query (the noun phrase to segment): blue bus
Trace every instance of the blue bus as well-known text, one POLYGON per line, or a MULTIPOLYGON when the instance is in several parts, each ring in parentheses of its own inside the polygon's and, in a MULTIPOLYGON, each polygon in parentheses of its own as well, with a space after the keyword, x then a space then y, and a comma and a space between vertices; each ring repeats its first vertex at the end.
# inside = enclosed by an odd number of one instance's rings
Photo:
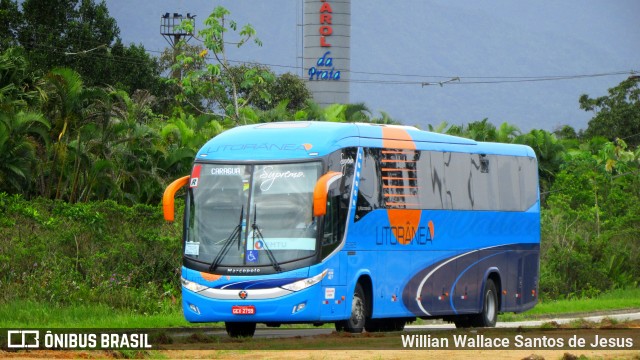
POLYGON ((190 176, 181 177, 166 188, 163 199, 165 219, 174 220, 174 197, 179 188, 187 186, 184 216, 182 286, 184 315, 189 322, 224 322, 229 336, 253 336, 258 322, 273 326, 292 323, 335 323, 336 330, 353 332, 402 330, 412 320, 440 318, 462 327, 494 327, 498 312, 522 312, 536 305, 538 292, 540 228, 540 207, 536 157, 531 148, 522 145, 486 143, 401 126, 315 122, 264 123, 233 128, 213 138, 197 153, 190 176))

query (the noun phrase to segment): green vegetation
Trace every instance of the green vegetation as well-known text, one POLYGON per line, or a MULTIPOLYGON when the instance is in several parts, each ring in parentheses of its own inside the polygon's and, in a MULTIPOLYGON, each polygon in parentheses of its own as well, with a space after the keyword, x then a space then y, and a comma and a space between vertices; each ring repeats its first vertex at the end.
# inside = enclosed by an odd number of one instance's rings
POLYGON ((629 289, 618 289, 607 292, 593 298, 582 298, 549 300, 544 300, 540 302, 532 309, 526 312, 518 314, 507 313, 499 316, 499 321, 516 321, 545 318, 552 316, 565 316, 570 315, 585 316, 600 312, 605 312, 613 310, 633 310, 640 311, 640 288, 631 288, 629 289))
MULTIPOLYGON (((162 311, 153 314, 143 313, 129 309, 116 309, 104 304, 93 304, 53 305, 49 302, 21 301, 14 301, 0 303, 0 328, 15 327, 46 327, 53 328, 57 327, 80 328, 156 328, 179 327, 223 327, 222 323, 193 324, 186 322, 182 314, 182 310, 179 304, 173 304, 162 311)), ((534 308, 524 313, 516 314, 508 313, 499 315, 499 321, 518 321, 568 316, 586 316, 590 314, 615 310, 640 310, 640 288, 612 290, 592 299, 567 299, 542 301, 534 308)), ((283 325, 283 328, 308 328, 312 325, 283 325)), ((425 324, 426 322, 420 319, 414 324, 425 324)), ((327 324, 322 327, 333 328, 333 324, 327 324)))
POLYGON ((0 233, 3 239, 0 243, 0 304, 27 300, 48 303, 54 306, 70 305, 99 304, 115 309, 133 311, 143 314, 160 314, 174 311, 179 301, 179 282, 181 245, 178 239, 181 232, 180 224, 165 224, 158 206, 138 205, 131 207, 120 205, 112 201, 70 204, 66 202, 41 199, 27 201, 16 195, 10 196, 0 192, 0 233))
POLYGON ((0 328, 10 328, 14 327, 25 328, 35 328, 39 327, 54 328, 155 328, 192 326, 185 320, 180 307, 176 305, 165 312, 151 315, 128 309, 114 309, 106 305, 90 303, 67 306, 59 306, 46 302, 22 301, 13 301, 0 305, 0 328))
MULTIPOLYGON (((164 187, 175 178, 188 174, 196 151, 210 138, 239 124, 305 119, 339 122, 397 123, 384 112, 375 117, 365 104, 336 104, 323 109, 311 101, 303 81, 293 74, 275 74, 271 69, 251 64, 232 65, 226 58, 224 34, 234 34, 240 45, 260 44, 251 25, 239 27, 225 8, 216 8, 199 34, 204 40, 203 46, 178 45, 176 54, 165 52, 159 60, 149 56, 142 46, 121 44, 118 27, 103 2, 97 4, 92 0, 0 0, 0 227, 0 304, 9 304, 2 311, 16 315, 15 307, 26 301, 42 309, 106 307, 117 313, 174 317, 179 302, 180 224, 164 224, 158 204, 164 187), (172 69, 172 77, 162 76, 172 69)), ((595 113, 586 130, 580 132, 566 125, 553 132, 537 129, 524 133, 508 122, 496 126, 486 119, 463 125, 439 124, 428 130, 481 140, 525 144, 533 148, 538 158, 542 202, 541 309, 557 299, 595 298, 614 289, 637 288, 640 275, 640 90, 638 78, 627 79, 596 100, 584 94, 578 101, 582 109, 595 113)))

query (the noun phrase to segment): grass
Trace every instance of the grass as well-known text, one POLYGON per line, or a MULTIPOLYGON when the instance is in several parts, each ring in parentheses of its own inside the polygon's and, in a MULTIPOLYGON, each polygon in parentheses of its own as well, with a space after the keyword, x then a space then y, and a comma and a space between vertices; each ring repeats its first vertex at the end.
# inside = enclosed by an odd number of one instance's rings
POLYGON ((526 312, 518 314, 501 314, 498 321, 515 321, 544 318, 548 316, 552 316, 564 314, 573 314, 577 313, 584 314, 594 313, 604 311, 631 309, 640 309, 640 288, 614 290, 603 294, 595 298, 541 301, 532 309, 526 312))
MULTIPOLYGON (((25 301, 20 302, 0 303, 0 328, 148 328, 216 326, 223 327, 222 323, 191 324, 184 320, 181 308, 177 305, 169 312, 160 314, 150 315, 124 310, 115 310, 105 305, 90 305, 86 304, 64 307, 60 307, 49 304, 25 301)), ((548 301, 542 301, 534 308, 524 313, 518 314, 506 314, 500 315, 499 321, 516 321, 542 318, 564 314, 584 314, 623 309, 640 309, 640 288, 622 290, 616 290, 603 294, 597 298, 548 301)), ((307 328, 313 325, 286 325, 283 327, 307 328)), ((323 327, 333 327, 333 324, 327 324, 323 327)), ((423 323, 419 319, 418 324, 423 323)))
POLYGON ((115 310, 105 305, 96 304, 88 305, 88 304, 60 307, 45 303, 29 302, 15 302, 0 304, 0 328, 11 328, 15 327, 32 328, 44 327, 49 328, 146 328, 169 327, 182 327, 191 325, 183 317, 181 309, 177 306, 175 312, 152 315, 142 314, 124 310, 115 310))

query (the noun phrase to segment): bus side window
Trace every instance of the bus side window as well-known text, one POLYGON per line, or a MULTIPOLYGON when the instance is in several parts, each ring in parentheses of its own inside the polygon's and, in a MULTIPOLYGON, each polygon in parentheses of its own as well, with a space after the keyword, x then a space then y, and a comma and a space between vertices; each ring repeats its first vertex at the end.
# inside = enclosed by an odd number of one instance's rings
POLYGON ((348 207, 348 202, 345 204, 340 193, 335 191, 331 191, 328 198, 327 211, 324 220, 324 230, 322 240, 322 258, 324 258, 330 254, 339 244, 344 234, 347 219, 348 207))
POLYGON ((450 153, 445 153, 446 162, 444 170, 445 174, 446 198, 452 209, 459 210, 471 210, 474 199, 471 187, 471 176, 472 178, 470 155, 465 153, 450 153))
POLYGON ((521 211, 520 182, 520 172, 518 168, 518 159, 514 156, 500 156, 497 161, 498 171, 499 192, 498 192, 500 211, 521 211))
POLYGON ((476 154, 470 154, 470 160, 471 178, 472 210, 500 210, 498 193, 500 185, 497 180, 497 167, 498 161, 496 155, 476 154))
POLYGON ((339 245, 344 236, 349 208, 355 163, 357 152, 357 148, 346 148, 335 152, 329 155, 328 160, 328 170, 341 172, 343 175, 341 179, 330 187, 327 199, 327 211, 324 220, 321 248, 321 254, 323 259, 333 252, 339 245))
POLYGON ((381 199, 382 195, 381 182, 380 180, 381 176, 379 167, 380 157, 380 149, 374 149, 366 148, 364 151, 364 155, 358 192, 354 222, 358 221, 368 213, 376 209, 381 207, 382 200, 381 199))

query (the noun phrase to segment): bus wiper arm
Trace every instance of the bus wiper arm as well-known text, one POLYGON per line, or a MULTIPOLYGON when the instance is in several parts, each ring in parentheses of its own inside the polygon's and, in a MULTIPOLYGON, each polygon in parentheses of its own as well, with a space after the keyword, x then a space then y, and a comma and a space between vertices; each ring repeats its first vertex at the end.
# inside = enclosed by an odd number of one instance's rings
POLYGON ((258 236, 259 240, 261 240, 264 246, 264 249, 272 265, 277 272, 281 272, 282 270, 273 253, 269 248, 258 226, 256 221, 257 217, 257 208, 254 204, 254 220, 252 226, 253 233, 253 237, 254 243, 256 235, 258 236))
POLYGON ((240 219, 238 224, 235 228, 231 235, 225 240, 223 247, 214 260, 210 266, 208 271, 212 272, 216 269, 218 265, 226 255, 234 239, 237 237, 238 243, 239 248, 241 243, 241 238, 242 220, 244 212, 244 208, 243 205, 240 214, 240 219))

